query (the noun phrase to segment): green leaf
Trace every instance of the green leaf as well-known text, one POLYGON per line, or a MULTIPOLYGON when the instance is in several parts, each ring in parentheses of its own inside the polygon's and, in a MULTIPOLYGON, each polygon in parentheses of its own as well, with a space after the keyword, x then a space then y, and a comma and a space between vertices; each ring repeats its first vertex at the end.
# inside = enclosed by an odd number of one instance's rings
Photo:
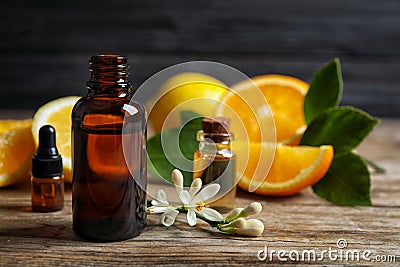
POLYGON ((366 164, 359 155, 348 153, 337 157, 335 157, 326 175, 316 184, 313 187, 314 192, 319 196, 334 204, 345 206, 370 206, 372 205, 370 197, 370 175, 366 164))
POLYGON ((187 159, 192 160, 193 160, 194 156, 194 152, 199 146, 199 141, 197 141, 197 132, 202 129, 202 123, 201 125, 202 117, 198 117, 191 120, 186 123, 179 134, 179 143, 180 149, 182 153, 187 159))
MULTIPOLYGON (((163 178, 171 183, 170 175, 174 167, 172 164, 170 164, 163 150, 161 143, 161 133, 158 133, 147 141, 148 166, 149 172, 150 172, 158 177, 163 178)), ((172 136, 175 133, 171 130, 165 130, 164 134, 170 133, 172 136)))
POLYGON ((181 123, 184 124, 187 122, 193 124, 200 124, 201 126, 201 121, 203 117, 196 113, 190 110, 182 110, 181 112, 180 110, 180 115, 181 123))
MULTIPOLYGON (((182 162, 186 160, 193 160, 194 152, 198 147, 199 143, 196 139, 197 131, 201 129, 201 117, 194 113, 189 114, 185 111, 181 112, 181 117, 188 121, 182 128, 175 128, 163 130, 162 133, 158 133, 147 141, 147 147, 149 171, 155 175, 168 181, 171 182, 170 176, 173 169, 178 168, 183 164, 182 162), (179 138, 179 147, 180 153, 174 149, 174 142, 171 142, 177 138, 179 138), (175 164, 171 164, 170 158, 175 164), (162 139, 164 140, 162 145, 162 139)), ((190 186, 192 179, 192 171, 182 171, 184 178, 184 186, 190 186)))
POLYGON ((340 62, 337 57, 330 62, 322 67, 317 72, 310 83, 310 87, 304 100, 304 111, 305 119, 308 126, 320 113, 329 108, 334 107, 338 105, 341 99, 343 83, 342 78, 340 62))
POLYGON ((313 120, 307 128, 300 142, 301 145, 309 145, 313 146, 328 145, 333 145, 335 154, 335 157, 341 154, 349 152, 361 142, 379 121, 379 120, 360 110, 350 107, 335 107, 322 112, 318 117, 313 120))

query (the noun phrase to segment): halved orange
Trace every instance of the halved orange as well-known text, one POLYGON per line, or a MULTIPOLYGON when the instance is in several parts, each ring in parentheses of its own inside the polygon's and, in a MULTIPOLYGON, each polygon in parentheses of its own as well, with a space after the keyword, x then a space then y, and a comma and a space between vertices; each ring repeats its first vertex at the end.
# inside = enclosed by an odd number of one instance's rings
MULTIPOLYGON (((305 188, 318 182, 327 172, 333 159, 334 152, 332 146, 328 145, 324 145, 319 147, 303 146, 294 146, 278 145, 275 150, 275 156, 270 170, 262 183, 254 193, 270 196, 288 196, 299 192, 305 188)), ((248 190, 251 182, 252 176, 251 171, 245 173, 239 181, 238 186, 244 190, 248 190)), ((250 147, 268 146, 268 144, 252 143, 250 147)), ((255 164, 251 160, 250 164, 255 164)), ((249 170, 251 170, 251 165, 249 166, 249 170)), ((237 155, 239 159, 240 154, 237 155)))
POLYGON ((34 152, 34 144, 31 132, 32 119, 28 119, 24 120, 0 120, 0 187, 11 185, 23 180, 29 180, 30 175, 31 159, 34 152))
MULTIPOLYGON (((261 117, 261 120, 272 120, 267 117, 272 115, 275 124, 276 134, 276 142, 284 144, 298 144, 301 137, 306 127, 303 108, 304 104, 304 98, 308 90, 309 86, 306 82, 293 77, 273 74, 274 75, 265 75, 259 76, 240 82, 232 87, 232 90, 241 96, 251 97, 253 95, 257 97, 257 91, 260 90, 264 96, 272 114, 265 113, 265 118, 261 117)), ((222 101, 225 105, 231 108, 238 113, 245 126, 250 142, 259 142, 260 133, 255 121, 255 116, 251 112, 258 112, 261 110, 268 110, 268 107, 258 106, 251 105, 251 108, 247 107, 241 98, 234 94, 223 97, 222 101)), ((224 105, 220 105, 217 110, 217 115, 224 116, 229 116, 229 111, 224 105)), ((232 121, 233 132, 234 127, 241 122, 232 121)))
POLYGON ((69 96, 56 99, 49 102, 40 107, 35 113, 32 124, 32 132, 36 146, 37 148, 39 142, 38 137, 38 132, 42 125, 50 125, 54 127, 56 131, 56 145, 60 154, 61 154, 63 161, 63 166, 64 178, 66 182, 72 182, 71 139, 71 133, 72 121, 71 116, 73 107, 80 97, 76 96, 69 96))

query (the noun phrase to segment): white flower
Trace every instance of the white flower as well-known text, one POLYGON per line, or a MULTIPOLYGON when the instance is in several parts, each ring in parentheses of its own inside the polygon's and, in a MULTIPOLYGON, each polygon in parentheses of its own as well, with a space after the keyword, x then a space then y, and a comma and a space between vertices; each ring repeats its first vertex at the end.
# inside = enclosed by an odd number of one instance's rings
POLYGON ((253 202, 245 208, 237 208, 231 211, 224 219, 220 213, 213 209, 205 207, 205 202, 215 196, 220 189, 220 184, 208 184, 201 191, 202 183, 200 178, 194 179, 189 190, 185 190, 183 186, 184 179, 182 173, 176 169, 171 173, 171 178, 175 186, 177 194, 182 203, 181 206, 172 205, 168 202, 166 193, 162 189, 158 190, 154 198, 151 203, 153 205, 147 209, 148 213, 163 213, 160 217, 160 222, 166 226, 171 226, 175 220, 180 211, 187 212, 187 220, 190 226, 196 225, 197 221, 197 217, 209 223, 211 226, 216 227, 221 231, 226 233, 250 236, 258 236, 262 234, 264 230, 264 225, 260 220, 254 219, 250 219, 246 220, 244 217, 255 215, 261 212, 262 208, 261 204, 257 202, 253 202))
POLYGON ((169 205, 169 202, 168 202, 166 193, 161 189, 159 190, 158 190, 151 203, 153 206, 148 208, 148 210, 152 213, 159 213, 164 212, 169 205))
MULTIPOLYGON (((197 219, 196 213, 211 221, 221 221, 223 218, 221 214, 215 210, 210 208, 205 207, 205 201, 211 198, 217 194, 220 189, 220 185, 216 184, 210 184, 206 186, 199 192, 202 182, 200 178, 197 178, 193 180, 189 191, 183 189, 179 191, 178 195, 182 203, 187 210, 187 220, 189 225, 192 226, 196 225, 197 219)), ((178 186, 177 189, 178 192, 178 186)))
POLYGON ((150 207, 146 210, 150 213, 163 213, 160 217, 160 223, 161 223, 166 226, 171 226, 174 222, 176 218, 179 213, 180 212, 175 209, 171 208, 171 207, 167 199, 166 193, 161 189, 157 191, 157 192, 151 203, 153 206, 150 207))

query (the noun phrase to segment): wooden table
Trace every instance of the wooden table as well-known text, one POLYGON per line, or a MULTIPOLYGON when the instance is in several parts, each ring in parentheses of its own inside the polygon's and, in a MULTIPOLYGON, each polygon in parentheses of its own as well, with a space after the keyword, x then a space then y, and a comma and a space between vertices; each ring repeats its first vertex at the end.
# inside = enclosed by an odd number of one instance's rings
POLYGON ((253 201, 260 201, 263 205, 263 212, 258 217, 265 223, 265 230, 262 237, 250 238, 224 235, 204 224, 193 227, 188 226, 183 215, 180 216, 174 226, 168 228, 158 225, 158 215, 149 215, 148 226, 140 236, 127 241, 108 243, 93 243, 87 242, 74 235, 72 228, 71 201, 71 189, 67 186, 65 207, 62 211, 44 214, 31 212, 29 188, 28 184, 0 189, 0 266, 16 265, 29 266, 37 265, 56 266, 65 265, 108 266, 125 265, 150 266, 164 265, 177 266, 238 265, 269 264, 272 260, 259 261, 266 255, 258 252, 267 246, 268 254, 273 250, 284 250, 280 260, 277 253, 273 253, 272 263, 280 263, 292 253, 292 257, 296 257, 296 250, 299 255, 306 250, 316 250, 318 260, 307 260, 307 253, 298 263, 324 264, 383 265, 376 260, 385 259, 393 261, 385 264, 393 265, 400 264, 400 164, 400 120, 384 120, 358 149, 359 153, 387 168, 386 175, 372 173, 372 193, 373 207, 343 207, 335 206, 317 197, 308 189, 292 197, 282 198, 268 198, 249 194, 242 191, 238 193, 237 206, 243 207, 253 201), (363 260, 362 254, 358 262, 356 256, 349 255, 349 261, 331 258, 327 254, 321 261, 318 256, 325 250, 340 250, 337 245, 338 240, 347 241, 347 246, 341 251, 355 250, 360 253, 368 252, 365 256, 372 261, 363 260))

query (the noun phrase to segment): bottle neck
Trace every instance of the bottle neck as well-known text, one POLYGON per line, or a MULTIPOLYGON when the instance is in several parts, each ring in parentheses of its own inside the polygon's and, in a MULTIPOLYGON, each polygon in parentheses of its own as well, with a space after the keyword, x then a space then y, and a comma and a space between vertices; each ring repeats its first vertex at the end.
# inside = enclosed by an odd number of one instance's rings
POLYGON ((209 152, 209 153, 213 151, 217 152, 220 151, 230 151, 232 150, 231 145, 231 143, 215 143, 211 141, 211 142, 206 139, 206 140, 200 142, 199 149, 200 151, 209 152))
POLYGON ((103 95, 126 96, 131 96, 131 85, 128 79, 130 66, 127 62, 127 57, 120 55, 96 55, 91 57, 89 61, 90 65, 89 69, 90 71, 90 79, 86 84, 88 89, 89 95, 103 95))
POLYGON ((200 141, 199 148, 200 151, 206 152, 210 152, 215 151, 215 152, 222 151, 230 151, 232 150, 231 146, 231 142, 233 138, 233 134, 221 133, 204 133, 201 129, 197 134, 197 140, 200 141))

